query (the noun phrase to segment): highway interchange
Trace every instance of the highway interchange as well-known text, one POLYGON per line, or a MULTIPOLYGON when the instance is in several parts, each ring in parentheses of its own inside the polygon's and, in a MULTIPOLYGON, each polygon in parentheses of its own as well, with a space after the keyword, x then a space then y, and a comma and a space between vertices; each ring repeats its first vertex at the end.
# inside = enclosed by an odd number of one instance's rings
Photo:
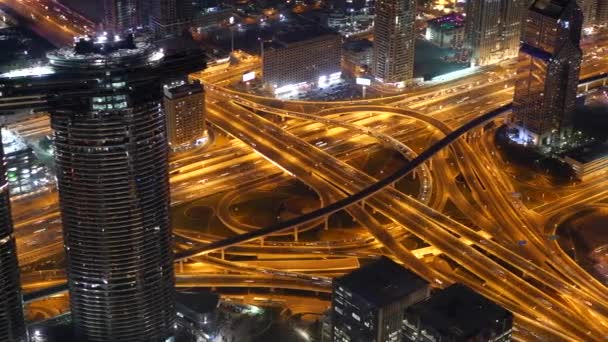
MULTIPOLYGON (((486 68, 462 78, 383 98, 340 102, 284 101, 241 93, 225 88, 247 71, 256 70, 258 63, 255 59, 219 73, 205 73, 190 75, 205 82, 207 93, 207 117, 217 138, 204 152, 194 151, 175 157, 171 165, 172 204, 177 207, 221 192, 226 199, 215 208, 233 234, 221 236, 174 227, 178 252, 177 280, 180 286, 280 288, 328 292, 331 278, 357 267, 359 258, 385 254, 409 267, 438 287, 461 281, 516 313, 516 338, 522 340, 601 341, 608 335, 608 296, 603 285, 571 260, 549 236, 554 233, 553 216, 606 199, 608 186, 602 177, 556 190, 562 195, 557 199, 532 208, 512 196, 518 190, 494 149, 489 122, 502 123, 512 97, 513 61, 486 68), (329 229, 327 214, 316 218, 313 211, 303 215, 311 218, 303 223, 293 219, 262 229, 242 224, 232 218, 228 208, 242 190, 252 190, 296 179, 301 181, 319 195, 318 211, 333 206, 329 212, 345 209, 366 232, 344 239, 299 242, 297 231, 321 226, 329 229), (395 173, 378 179, 349 162, 379 149, 393 149, 411 160, 395 173), (417 173, 418 191, 407 194, 395 188, 394 182, 414 169, 417 173), (401 243, 402 239, 413 235, 426 243, 419 248, 410 250, 401 243), (229 255, 258 255, 260 260, 251 263, 230 261, 229 255), (469 219, 462 222, 446 214, 448 202, 469 219), (389 223, 379 221, 378 213, 389 219, 389 223), (283 233, 283 238, 273 238, 274 233, 283 233), (459 185, 457 178, 463 179, 466 186, 459 185), (358 195, 371 188, 370 195, 358 195), (415 169, 411 162, 420 161, 415 169)), ((13 200, 21 262, 32 263, 60 253, 62 248, 60 224, 54 192, 38 195, 36 200, 46 203, 43 210, 34 211, 30 198, 13 200)), ((587 53, 581 78, 607 72, 608 66, 606 33, 601 33, 585 46, 587 53)), ((63 283, 63 272, 53 270, 24 276, 24 288, 35 289, 63 283)))

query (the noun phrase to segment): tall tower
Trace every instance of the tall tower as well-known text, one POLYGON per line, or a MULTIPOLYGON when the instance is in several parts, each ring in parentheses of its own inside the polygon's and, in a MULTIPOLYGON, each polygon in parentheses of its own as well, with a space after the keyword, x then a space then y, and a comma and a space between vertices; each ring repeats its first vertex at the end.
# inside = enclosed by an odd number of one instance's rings
POLYGON ((466 9, 465 44, 471 53, 471 65, 486 65, 494 62, 498 59, 498 55, 500 49, 501 19, 501 0, 469 0, 466 4, 466 9))
POLYGON ((134 42, 133 36, 101 36, 95 39, 82 37, 73 48, 66 48, 47 54, 50 64, 0 75, 0 85, 4 94, 2 113, 12 115, 18 110, 50 112, 54 133, 56 169, 67 262, 67 272, 72 318, 77 341, 164 341, 173 337, 175 316, 173 261, 169 220, 169 193, 165 117, 161 106, 163 94, 161 85, 168 77, 181 77, 204 68, 204 57, 200 50, 181 51, 171 56, 165 56, 162 50, 147 42, 134 42))
POLYGON ((74 72, 84 79, 97 78, 98 82, 91 91, 81 96, 73 107, 51 112, 51 123, 54 133, 56 165, 65 243, 72 316, 78 337, 87 341, 136 341, 145 340, 164 341, 172 336, 174 319, 173 289, 174 285, 168 206, 167 146, 164 117, 161 107, 160 80, 150 75, 160 64, 162 55, 151 45, 136 45, 131 41, 97 45, 82 40, 74 50, 61 50, 49 54, 50 63, 60 72, 74 72))
POLYGON ((169 34, 175 33, 179 26, 178 23, 178 0, 151 0, 151 25, 153 30, 158 37, 163 37, 169 34))
POLYGON ((500 27, 501 33, 501 42, 502 58, 512 58, 518 56, 521 40, 522 28, 526 14, 526 10, 529 4, 529 0, 501 0, 501 23, 500 27))
POLYGON ((596 17, 596 23, 599 25, 607 26, 608 24, 608 0, 598 0, 596 6, 597 6, 596 17))
POLYGON ((414 24, 415 24, 416 2, 411 0, 376 0, 375 5, 374 44, 372 67, 372 73, 376 80, 382 83, 395 85, 400 87, 405 85, 413 79, 415 40, 416 36, 414 24))
POLYGON ((548 145, 553 144, 570 131, 572 113, 574 109, 582 54, 580 44, 583 15, 575 0, 536 0, 529 8, 525 27, 522 36, 522 45, 519 54, 515 90, 512 126, 519 130, 519 139, 523 142, 539 145, 548 145))
POLYGON ((138 0, 104 0, 104 28, 108 31, 119 34, 126 30, 137 27, 140 23, 139 2, 138 0))
POLYGON ((579 7, 580 7, 583 14, 583 26, 586 27, 592 26, 596 23, 598 0, 578 0, 579 7))
POLYGON ((26 335, 22 304, 19 275, 19 271, 16 254, 15 240, 12 234, 13 230, 10 209, 9 192, 8 183, 6 179, 6 172, 2 145, 0 141, 0 255, 0 340, 10 342, 24 342, 26 335))
POLYGON ((526 8, 528 4, 528 0, 469 0, 466 4, 465 44, 471 54, 471 64, 477 66, 488 65, 507 58, 517 57, 519 49, 522 23, 526 8))

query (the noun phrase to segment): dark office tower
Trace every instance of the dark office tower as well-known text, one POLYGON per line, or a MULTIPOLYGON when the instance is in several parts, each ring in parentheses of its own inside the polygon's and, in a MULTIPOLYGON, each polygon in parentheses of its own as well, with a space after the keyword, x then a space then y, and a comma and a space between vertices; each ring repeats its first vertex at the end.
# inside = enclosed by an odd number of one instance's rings
POLYGON ((513 315, 505 309, 468 288, 459 284, 455 284, 444 290, 432 295, 428 300, 415 304, 407 308, 403 322, 403 342, 422 342, 431 341, 454 342, 466 341, 487 342, 504 342, 511 341, 513 315))
POLYGON ((375 79, 380 83, 403 87, 412 81, 414 68, 415 39, 417 35, 415 29, 416 2, 412 0, 376 0, 375 5, 374 44, 372 67, 372 72, 375 79))
POLYGON ((134 28, 139 25, 139 0, 104 0, 104 29, 115 34, 119 34, 126 30, 134 28))
POLYGON ((0 341, 15 342, 24 342, 26 336, 22 305, 22 301, 19 276, 19 270, 16 255, 16 251, 15 240, 12 234, 13 232, 10 208, 8 183, 6 179, 6 171, 2 145, 0 142, 0 256, 0 341))
POLYGON ((181 27, 178 22, 179 21, 178 10, 178 0, 151 0, 151 26, 157 37, 164 37, 168 35, 177 34, 181 27))
POLYGON ((380 341, 385 342, 401 342, 402 322, 406 308, 427 298, 430 291, 429 284, 415 274, 387 258, 384 257, 345 276, 335 279, 333 287, 331 315, 333 328, 332 333, 334 342, 341 342, 345 341, 360 342, 380 341))
POLYGON ((582 53, 579 47, 583 17, 580 9, 575 0, 537 0, 529 7, 526 24, 522 34, 522 45, 519 52, 515 90, 513 114, 511 125, 519 131, 519 141, 536 145, 552 145, 568 134, 571 129, 571 118, 575 104, 582 53))

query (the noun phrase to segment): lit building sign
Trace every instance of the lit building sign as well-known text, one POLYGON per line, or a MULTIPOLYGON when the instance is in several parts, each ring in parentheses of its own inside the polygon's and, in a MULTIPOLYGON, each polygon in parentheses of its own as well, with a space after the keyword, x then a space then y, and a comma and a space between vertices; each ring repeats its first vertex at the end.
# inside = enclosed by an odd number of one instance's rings
POLYGON ((247 82, 255 79, 255 71, 253 71, 243 74, 242 79, 243 82, 247 82))
POLYGON ((370 86, 371 84, 371 79, 358 77, 356 79, 356 84, 359 85, 366 86, 370 86))

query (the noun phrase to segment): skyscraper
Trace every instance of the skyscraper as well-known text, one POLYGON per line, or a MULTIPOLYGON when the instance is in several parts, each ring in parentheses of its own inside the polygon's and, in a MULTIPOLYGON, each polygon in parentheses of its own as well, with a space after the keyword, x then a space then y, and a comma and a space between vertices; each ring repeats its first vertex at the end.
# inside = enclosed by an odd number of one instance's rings
POLYGON ((180 16, 184 10, 180 10, 184 6, 185 0, 151 0, 151 26, 153 30, 158 37, 164 37, 168 35, 175 35, 179 34, 183 26, 180 22, 186 19, 180 16))
POLYGON ((174 77, 202 69, 204 65, 202 53, 164 56, 162 50, 146 42, 135 43, 133 37, 102 36, 95 39, 81 38, 73 49, 65 48, 48 54, 49 65, 4 74, 0 79, 7 102, 3 109, 25 108, 50 112, 54 133, 56 169, 65 245, 72 320, 78 341, 164 341, 174 336, 173 326, 175 319, 173 261, 170 241, 167 148, 165 118, 162 109, 162 82, 169 76, 174 77), (28 96, 35 96, 38 101, 27 101, 28 96))
POLYGON ((504 59, 517 56, 519 49, 522 23, 527 3, 523 0, 469 0, 466 4, 465 44, 471 54, 471 64, 477 66, 492 64, 504 59))
POLYGON ((608 0, 597 0, 596 22, 598 25, 607 26, 608 24, 608 0))
POLYGON ((113 33, 119 34, 126 30, 137 27, 140 23, 139 2, 138 0, 104 0, 104 29, 113 33))
POLYGON ((519 141, 536 145, 551 145, 569 133, 571 126, 571 118, 575 104, 582 53, 579 45, 580 41, 583 17, 580 9, 575 0, 536 0, 529 8, 525 27, 522 36, 522 46, 519 52, 512 121, 512 126, 519 130, 519 141))
POLYGON ((6 172, 2 145, 0 142, 0 340, 10 342, 21 342, 25 341, 26 334, 23 314, 19 275, 19 271, 16 254, 15 240, 12 234, 13 230, 10 209, 9 192, 8 183, 6 179, 6 172))
POLYGON ((371 68, 374 78, 381 83, 393 85, 401 87, 413 80, 415 40, 416 36, 415 27, 416 2, 412 0, 376 0, 375 5, 374 44, 373 60, 371 68))
POLYGON ((529 4, 529 0, 501 0, 501 23, 500 27, 501 31, 501 42, 502 58, 511 58, 519 56, 518 55, 521 42, 522 26, 523 28, 527 8, 529 4))
POLYGON ((485 65, 493 63, 498 57, 500 46, 501 0, 470 0, 466 2, 466 10, 465 43, 471 54, 471 65, 485 65))
POLYGON ((578 0, 579 7, 580 7, 583 14, 583 26, 588 27, 594 25, 596 21, 597 14, 598 8, 597 9, 598 4, 598 0, 578 0))

